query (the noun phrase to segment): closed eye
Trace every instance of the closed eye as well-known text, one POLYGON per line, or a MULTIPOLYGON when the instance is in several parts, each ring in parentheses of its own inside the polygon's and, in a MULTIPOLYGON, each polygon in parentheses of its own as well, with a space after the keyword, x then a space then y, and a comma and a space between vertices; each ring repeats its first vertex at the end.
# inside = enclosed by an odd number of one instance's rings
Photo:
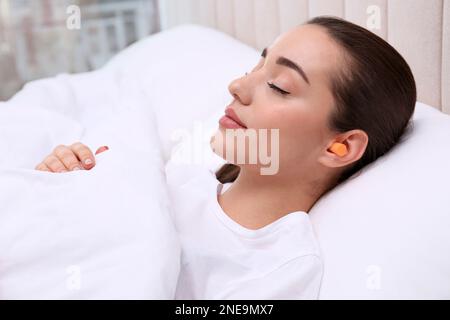
POLYGON ((274 90, 283 95, 289 95, 290 93, 288 92, 283 90, 272 83, 269 82, 267 83, 270 88, 274 90))

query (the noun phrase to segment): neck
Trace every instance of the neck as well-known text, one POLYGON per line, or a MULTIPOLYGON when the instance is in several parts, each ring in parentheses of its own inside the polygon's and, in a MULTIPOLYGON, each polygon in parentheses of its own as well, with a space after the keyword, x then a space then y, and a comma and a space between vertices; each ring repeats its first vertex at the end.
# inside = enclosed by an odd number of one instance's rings
POLYGON ((290 213, 297 211, 302 211, 307 213, 318 199, 321 193, 315 188, 303 177, 285 177, 281 174, 270 176, 261 175, 242 166, 238 177, 229 189, 222 195, 218 197, 219 203, 224 211, 234 220, 245 227, 252 229, 259 229, 273 222, 290 213))

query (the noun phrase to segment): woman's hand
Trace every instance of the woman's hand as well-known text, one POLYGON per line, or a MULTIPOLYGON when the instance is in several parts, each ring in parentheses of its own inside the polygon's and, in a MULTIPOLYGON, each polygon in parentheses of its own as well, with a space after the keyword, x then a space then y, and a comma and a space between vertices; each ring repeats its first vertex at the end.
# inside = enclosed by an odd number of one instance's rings
MULTIPOLYGON (((91 150, 86 146, 79 142, 77 142, 69 146, 61 145, 57 146, 50 155, 45 158, 44 161, 39 164, 35 167, 36 170, 60 173, 79 170, 91 170, 95 165, 95 158, 91 150)), ((97 149, 95 155, 108 150, 108 146, 104 146, 97 149)))

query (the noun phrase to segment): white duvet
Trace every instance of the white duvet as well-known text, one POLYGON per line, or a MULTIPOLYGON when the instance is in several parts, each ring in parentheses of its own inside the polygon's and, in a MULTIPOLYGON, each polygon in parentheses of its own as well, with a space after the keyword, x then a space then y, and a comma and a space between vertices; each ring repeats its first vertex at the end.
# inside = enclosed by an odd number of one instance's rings
POLYGON ((0 104, 0 149, 2 153, 0 161, 0 299, 173 299, 179 268, 180 248, 171 218, 159 142, 152 111, 145 99, 127 82, 121 82, 105 69, 97 72, 73 76, 63 76, 31 83, 10 102, 0 104), (109 146, 110 150, 98 155, 96 167, 89 171, 79 171, 62 174, 36 171, 34 167, 59 144, 68 144, 81 140, 94 150, 103 145, 109 146))

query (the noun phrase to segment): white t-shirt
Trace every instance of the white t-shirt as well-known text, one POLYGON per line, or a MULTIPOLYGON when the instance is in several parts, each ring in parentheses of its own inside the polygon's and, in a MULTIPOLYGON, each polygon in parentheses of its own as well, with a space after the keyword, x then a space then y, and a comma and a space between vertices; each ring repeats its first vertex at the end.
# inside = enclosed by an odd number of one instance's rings
POLYGON ((236 222, 225 213, 218 202, 217 193, 225 191, 232 183, 223 185, 217 181, 213 172, 205 170, 205 174, 201 174, 182 185, 169 187, 171 194, 176 226, 180 237, 182 248, 181 267, 175 299, 317 299, 323 271, 319 250, 308 214, 304 212, 293 212, 258 230, 247 229, 236 222))

